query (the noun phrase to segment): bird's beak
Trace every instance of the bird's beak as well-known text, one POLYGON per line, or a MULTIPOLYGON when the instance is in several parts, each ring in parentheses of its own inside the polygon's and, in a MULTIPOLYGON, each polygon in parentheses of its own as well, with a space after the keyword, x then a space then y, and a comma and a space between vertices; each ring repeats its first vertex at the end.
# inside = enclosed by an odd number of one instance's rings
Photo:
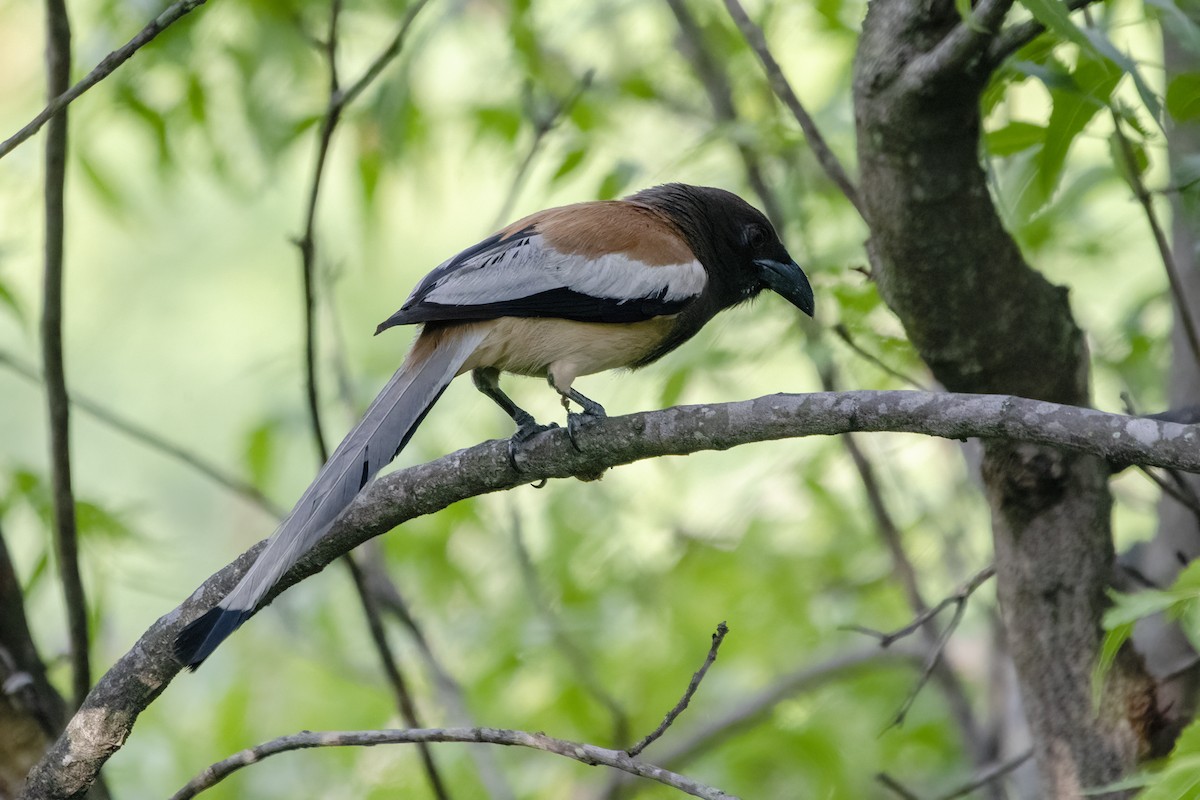
POLYGON ((753 261, 759 267, 759 274, 766 286, 780 295, 811 317, 814 313, 814 297, 812 288, 807 277, 800 267, 792 261, 782 262, 766 258, 753 261))

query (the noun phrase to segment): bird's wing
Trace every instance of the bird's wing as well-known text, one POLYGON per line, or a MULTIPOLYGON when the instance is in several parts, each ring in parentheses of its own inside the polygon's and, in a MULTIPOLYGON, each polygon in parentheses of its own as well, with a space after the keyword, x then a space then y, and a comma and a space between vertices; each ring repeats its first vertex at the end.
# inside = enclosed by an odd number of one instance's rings
POLYGON ((438 321, 489 319, 505 316, 551 317, 590 322, 633 322, 677 313, 705 289, 707 273, 675 229, 641 209, 619 203, 594 203, 552 209, 521 221, 441 264, 423 279, 396 314, 380 325, 380 330, 394 325, 438 321))

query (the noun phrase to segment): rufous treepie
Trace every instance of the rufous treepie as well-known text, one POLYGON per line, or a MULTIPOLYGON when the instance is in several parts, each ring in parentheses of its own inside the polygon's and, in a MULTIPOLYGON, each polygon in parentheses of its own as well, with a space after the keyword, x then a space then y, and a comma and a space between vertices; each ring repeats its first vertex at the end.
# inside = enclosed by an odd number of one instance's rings
POLYGON ((577 377, 617 368, 636 368, 658 360, 697 333, 717 313, 771 289, 811 316, 815 301, 807 276, 791 258, 765 216, 731 192, 676 183, 654 187, 617 201, 585 202, 541 211, 518 221, 439 265, 422 280, 398 311, 378 326, 378 332, 396 325, 422 325, 406 359, 352 431, 343 440, 240 582, 218 605, 188 625, 176 640, 176 656, 193 670, 250 615, 279 578, 312 547, 381 468, 394 459, 453 378, 470 371, 476 386, 510 415, 519 427, 508 454, 515 469, 518 444, 545 429, 499 389, 499 373, 545 377, 569 409, 569 399, 582 407, 582 414, 567 414, 572 440, 582 418, 604 416, 603 407, 572 388, 577 377))

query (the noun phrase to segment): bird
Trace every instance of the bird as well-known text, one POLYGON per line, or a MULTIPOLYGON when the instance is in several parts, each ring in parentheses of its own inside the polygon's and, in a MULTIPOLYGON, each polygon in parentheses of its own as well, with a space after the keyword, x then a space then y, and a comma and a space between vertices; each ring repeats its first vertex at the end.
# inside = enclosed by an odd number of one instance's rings
POLYGON ((790 256, 767 217, 736 194, 717 188, 668 182, 617 200, 583 202, 540 211, 517 221, 443 262, 422 279, 397 312, 379 324, 375 334, 400 325, 421 325, 403 363, 322 468, 238 584, 216 606, 183 628, 175 640, 175 654, 182 665, 194 670, 253 613, 268 591, 327 531, 378 471, 397 456, 454 377, 470 372, 475 386, 509 415, 518 428, 509 445, 510 467, 520 470, 516 455, 523 443, 546 429, 499 388, 501 372, 545 378, 567 409, 568 432, 573 444, 580 429, 606 414, 602 405, 574 389, 575 378, 618 368, 638 368, 658 360, 691 338, 716 314, 771 289, 809 316, 814 314, 814 294, 806 274, 790 256), (583 410, 572 413, 570 401, 583 410))

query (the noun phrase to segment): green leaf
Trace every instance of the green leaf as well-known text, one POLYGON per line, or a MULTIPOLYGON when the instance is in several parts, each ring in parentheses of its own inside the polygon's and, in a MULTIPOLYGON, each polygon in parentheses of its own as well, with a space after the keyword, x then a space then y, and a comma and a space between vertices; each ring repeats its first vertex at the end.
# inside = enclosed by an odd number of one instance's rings
POLYGON ((273 472, 276 435, 280 427, 278 419, 271 419, 254 427, 245 437, 244 452, 244 461, 252 483, 260 487, 268 485, 273 472))
POLYGON ((523 121, 520 113, 513 108, 502 106, 484 106, 476 109, 474 113, 479 134, 490 134, 510 143, 514 142, 520 130, 523 121))
POLYGON ((25 313, 20 304, 17 298, 11 291, 4 282, 0 281, 0 305, 7 307, 12 312, 12 316, 20 323, 24 325, 27 320, 25 313))
MULTIPOLYGON (((1063 85, 1058 79, 1046 84, 1050 92, 1053 105, 1042 148, 1037 153, 1030 173, 1015 201, 1015 205, 1019 221, 1028 220, 1048 204, 1059 187, 1070 148, 1077 137, 1100 110, 1105 108, 1111 94, 1120 79, 1121 72, 1103 59, 1081 52, 1075 68, 1068 76, 1067 88, 1055 88, 1063 85)), ((1057 75, 1057 70, 1051 70, 1051 75, 1057 75)))
POLYGON ((1179 597, 1170 591, 1148 590, 1131 594, 1113 594, 1114 605, 1106 611, 1103 617, 1103 627, 1107 630, 1112 631, 1158 613, 1164 612, 1180 601, 1179 597))
POLYGON ((580 147, 569 151, 563 159, 559 166, 550 179, 551 184, 556 184, 572 173, 582 164, 587 152, 586 148, 580 147))
POLYGON ((1062 39, 1078 45, 1082 51, 1095 57, 1107 59, 1132 77, 1140 97, 1156 121, 1161 125, 1161 105, 1158 98, 1141 75, 1134 61, 1116 48, 1100 31, 1093 29, 1081 29, 1071 19, 1067 6, 1057 0, 1021 0, 1021 4, 1043 25, 1062 39))
POLYGON ((1178 158, 1172 168, 1171 181, 1175 188, 1181 192, 1200 193, 1200 154, 1189 154, 1178 158))
POLYGON ((1046 135, 1047 128, 1033 123, 1014 121, 999 129, 987 132, 985 136, 985 142, 988 152, 994 156, 1006 156, 1043 143, 1046 135))
POLYGON ((1200 118, 1200 73, 1191 72, 1176 76, 1169 84, 1166 95, 1166 105, 1169 112, 1177 121, 1188 121, 1200 118))
POLYGON ((606 200, 615 198, 628 186, 631 181, 640 171, 640 167, 633 162, 622 160, 603 178, 596 192, 597 199, 606 200))
MULTIPOLYGON (((1134 176, 1130 173, 1120 133, 1114 131, 1108 138, 1111 159, 1118 172, 1129 185, 1134 185, 1134 176)), ((1134 141, 1128 141, 1129 146, 1132 151, 1135 171, 1139 177, 1144 174, 1149 165, 1149 157, 1142 143, 1134 141)))
POLYGON ((1133 634, 1134 622, 1128 622, 1110 627, 1106 621, 1105 627, 1109 629, 1105 635, 1097 662, 1092 674, 1093 705, 1099 707, 1102 698, 1108 675, 1115 660, 1116 655, 1133 634))

